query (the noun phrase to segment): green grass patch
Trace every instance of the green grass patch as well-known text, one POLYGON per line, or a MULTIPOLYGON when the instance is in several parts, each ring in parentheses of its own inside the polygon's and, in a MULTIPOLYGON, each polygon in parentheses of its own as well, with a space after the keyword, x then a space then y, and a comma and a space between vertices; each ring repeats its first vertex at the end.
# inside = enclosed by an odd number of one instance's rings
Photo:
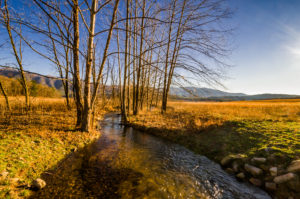
POLYGON ((29 191, 15 188, 18 185, 23 185, 30 184, 32 180, 36 179, 44 172, 55 167, 61 160, 75 148, 82 146, 86 143, 90 142, 93 138, 86 135, 88 133, 74 132, 66 132, 56 131, 49 132, 51 136, 42 136, 38 133, 18 132, 10 132, 0 131, 0 160, 1 158, 0 167, 0 171, 8 171, 9 173, 7 180, 2 181, 0 185, 0 198, 8 198, 12 196, 12 192, 17 192, 20 197, 24 197, 29 195, 29 191), (18 183, 11 183, 9 179, 18 178, 20 179, 18 183), (72 139, 73 135, 77 137, 77 139, 72 139))
POLYGON ((250 120, 228 121, 225 122, 221 125, 214 125, 206 129, 202 129, 198 131, 193 131, 189 128, 176 129, 160 128, 156 123, 156 127, 150 126, 151 122, 143 123, 135 118, 130 121, 135 127, 153 134, 183 145, 197 153, 207 156, 209 158, 218 162, 227 155, 232 154, 243 154, 249 158, 256 156, 268 157, 272 153, 278 163, 287 165, 292 159, 298 159, 300 155, 300 124, 296 122, 266 120, 260 121, 250 120))

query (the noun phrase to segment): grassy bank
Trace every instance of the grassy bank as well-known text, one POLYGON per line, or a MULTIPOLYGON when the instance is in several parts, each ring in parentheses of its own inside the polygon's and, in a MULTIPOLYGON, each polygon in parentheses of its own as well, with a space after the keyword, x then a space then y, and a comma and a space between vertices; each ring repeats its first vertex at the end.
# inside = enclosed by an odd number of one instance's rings
POLYGON ((135 117, 131 116, 130 121, 132 125, 154 134, 186 146, 196 152, 205 155, 211 159, 220 162, 223 157, 229 154, 234 154, 241 153, 246 157, 263 156, 267 155, 266 149, 272 149, 277 160, 284 164, 288 164, 293 159, 298 159, 300 155, 300 142, 299 138, 300 124, 300 100, 268 100, 264 101, 226 102, 170 102, 166 114, 161 115, 159 108, 149 112, 146 111, 135 117))
MULTIPOLYGON (((9 173, 6 179, 1 179, 0 186, 0 198, 16 198, 30 195, 32 193, 25 186, 48 170, 54 169, 67 155, 89 143, 100 135, 98 132, 85 133, 79 132, 74 129, 76 120, 76 115, 74 110, 68 111, 66 108, 64 99, 42 98, 32 98, 30 111, 25 111, 23 97, 14 97, 10 99, 12 110, 9 112, 5 110, 5 103, 3 98, 0 98, 0 173, 6 171, 9 173)), ((106 112, 100 110, 99 114, 106 112)))
POLYGON ((293 174, 288 169, 295 161, 300 159, 300 100, 271 100, 267 101, 227 102, 170 102, 166 113, 161 115, 159 109, 142 112, 139 116, 130 116, 130 123, 136 128, 177 143, 183 145, 197 153, 204 155, 213 160, 221 164, 228 173, 235 175, 238 179, 251 183, 268 191, 272 196, 280 199, 289 197, 296 198, 300 198, 300 179, 297 177, 300 173, 296 168, 293 174), (276 173, 272 175, 274 168, 276 169, 276 173), (293 176, 289 179, 284 177, 289 176, 293 176))

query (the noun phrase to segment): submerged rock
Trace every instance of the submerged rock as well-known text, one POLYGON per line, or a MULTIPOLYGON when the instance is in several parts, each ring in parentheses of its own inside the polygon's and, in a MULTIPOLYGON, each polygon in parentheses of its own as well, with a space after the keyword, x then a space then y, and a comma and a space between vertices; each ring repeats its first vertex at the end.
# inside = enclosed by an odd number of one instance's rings
POLYGON ((43 180, 39 178, 38 178, 32 182, 31 188, 39 190, 44 188, 46 186, 46 182, 43 180))

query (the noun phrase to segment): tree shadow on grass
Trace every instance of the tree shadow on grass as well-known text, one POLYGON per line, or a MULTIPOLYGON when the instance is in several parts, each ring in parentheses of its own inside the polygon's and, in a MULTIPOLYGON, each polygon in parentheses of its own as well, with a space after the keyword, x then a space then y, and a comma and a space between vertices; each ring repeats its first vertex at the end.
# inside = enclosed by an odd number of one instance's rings
POLYGON ((72 128, 75 126, 75 122, 74 118, 70 114, 54 113, 41 113, 27 112, 29 113, 14 112, 10 113, 8 112, 3 115, 0 116, 0 128, 1 130, 10 131, 20 131, 27 130, 31 131, 34 129, 38 130, 42 130, 67 131, 76 131, 77 129, 72 128))
POLYGON ((209 125, 197 131, 196 129, 186 129, 184 128, 180 130, 177 129, 173 130, 159 127, 149 127, 133 124, 131 124, 132 127, 141 131, 147 132, 154 135, 162 138, 182 145, 199 154, 204 155, 217 162, 220 162, 223 157, 230 154, 244 154, 249 157, 254 156, 269 156, 274 153, 275 155, 274 163, 279 162, 284 162, 288 164, 291 160, 294 154, 290 154, 285 150, 291 147, 290 151, 296 151, 297 143, 284 142, 284 140, 280 140, 278 137, 286 135, 286 132, 278 133, 280 132, 267 129, 255 129, 260 127, 255 123, 248 123, 231 121, 227 121, 220 125, 209 125))

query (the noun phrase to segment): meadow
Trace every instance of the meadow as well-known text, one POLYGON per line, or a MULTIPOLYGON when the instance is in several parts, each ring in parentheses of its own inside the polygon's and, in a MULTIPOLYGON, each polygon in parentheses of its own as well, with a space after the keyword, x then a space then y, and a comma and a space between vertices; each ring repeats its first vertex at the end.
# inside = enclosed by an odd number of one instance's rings
MULTIPOLYGON (((283 100, 246 101, 232 102, 196 102, 170 101, 166 114, 161 114, 159 107, 149 110, 144 110, 137 116, 129 115, 130 125, 147 132, 179 144, 183 145, 197 153, 204 155, 218 163, 226 156, 232 154, 241 154, 244 158, 249 160, 253 157, 263 157, 270 158, 270 149, 274 160, 271 163, 281 169, 285 168, 292 160, 300 158, 300 99, 283 100)), ((11 111, 6 110, 4 98, 0 98, 0 173, 7 171, 9 177, 0 180, 0 198, 21 198, 30 196, 33 192, 28 189, 31 182, 40 176, 55 175, 65 186, 59 190, 65 190, 69 193, 80 192, 82 187, 78 179, 81 162, 84 155, 84 148, 101 135, 99 131, 81 132, 75 128, 76 116, 74 103, 71 110, 67 109, 64 98, 54 98, 32 97, 30 109, 26 109, 23 96, 9 97, 11 111)), ((98 104, 97 117, 99 120, 106 113, 115 110, 109 101, 104 104, 98 104)), ((53 191, 57 191, 57 187, 49 186, 53 191)))
POLYGON ((227 102, 193 102, 173 101, 168 104, 169 106, 165 114, 160 114, 160 109, 154 109, 150 111, 145 110, 140 115, 130 117, 130 123, 134 126, 164 138, 186 146, 196 152, 205 155, 211 159, 220 162, 223 157, 229 154, 242 154, 246 157, 263 156, 267 156, 267 149, 272 149, 278 161, 284 164, 288 164, 291 160, 300 158, 300 99, 281 99, 279 100, 247 101, 227 102))
MULTIPOLYGON (((64 98, 54 98, 32 97, 31 102, 30 110, 26 110, 23 96, 18 97, 9 97, 11 107, 10 111, 6 110, 4 97, 0 99, 0 173, 8 171, 8 176, 4 179, 0 179, 0 198, 22 198, 28 196, 32 193, 28 188, 32 181, 39 177, 44 173, 47 172, 51 175, 67 158, 73 152, 78 150, 90 143, 96 138, 100 136, 99 131, 93 131, 89 133, 77 131, 75 127, 76 117, 75 109, 67 110, 64 98)), ((103 109, 98 112, 98 116, 104 115, 105 110, 103 109)), ((75 185, 66 184, 66 187, 72 188, 75 185)))

